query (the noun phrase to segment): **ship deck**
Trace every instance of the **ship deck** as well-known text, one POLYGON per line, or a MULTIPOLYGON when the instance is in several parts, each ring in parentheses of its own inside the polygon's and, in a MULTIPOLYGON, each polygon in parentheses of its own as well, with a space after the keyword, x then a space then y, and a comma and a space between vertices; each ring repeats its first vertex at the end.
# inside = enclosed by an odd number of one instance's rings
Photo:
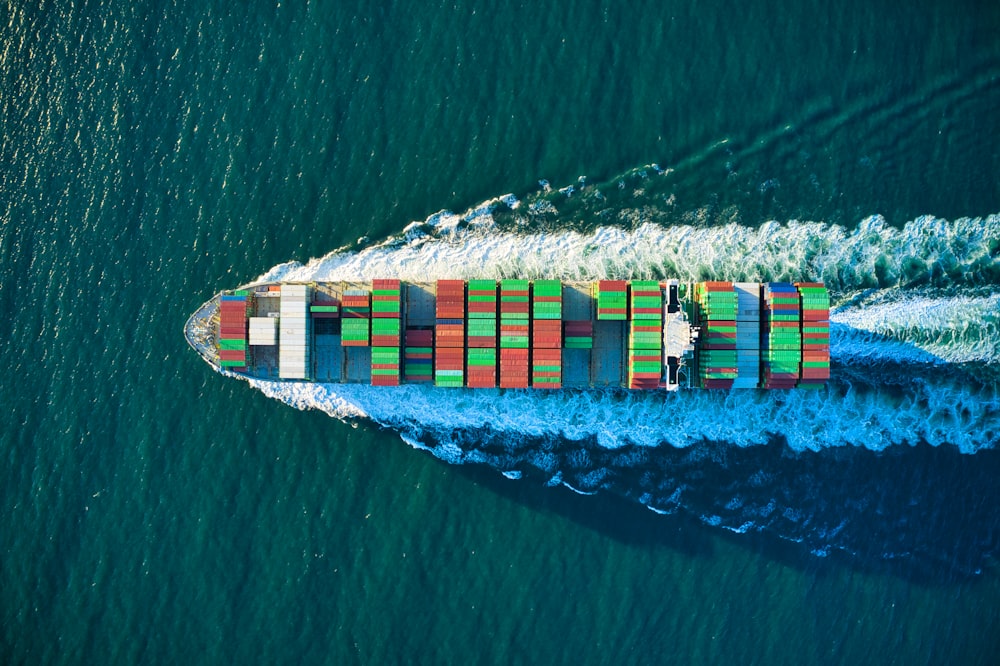
MULTIPOLYGON (((593 349, 563 349, 563 368, 562 387, 567 388, 614 388, 627 386, 626 330, 624 321, 598 321, 591 292, 592 282, 563 282, 563 321, 591 320, 593 324, 593 349)), ((342 346, 338 325, 316 327, 311 334, 312 348, 311 361, 312 381, 335 383, 371 383, 371 347, 342 346)), ((435 282, 408 282, 402 284, 401 305, 401 328, 423 327, 432 328, 435 324, 435 282)), ((250 369, 242 374, 262 379, 279 380, 277 346, 251 346, 250 351, 250 369)), ((319 300, 341 300, 346 289, 371 287, 369 282, 319 282, 312 285, 319 300)), ((261 291, 261 284, 248 287, 255 290, 256 316, 265 317, 279 312, 279 292, 261 291)))

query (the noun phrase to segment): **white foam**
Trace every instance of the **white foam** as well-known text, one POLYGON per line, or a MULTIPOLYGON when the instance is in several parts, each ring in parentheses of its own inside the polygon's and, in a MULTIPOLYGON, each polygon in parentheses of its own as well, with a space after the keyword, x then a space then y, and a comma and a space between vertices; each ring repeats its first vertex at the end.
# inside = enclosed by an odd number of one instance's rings
POLYGON ((403 236, 358 252, 335 252, 304 265, 293 262, 280 264, 257 280, 364 280, 389 275, 404 279, 496 277, 556 278, 586 280, 606 278, 632 279, 673 277, 685 280, 719 279, 739 281, 824 281, 833 291, 844 295, 863 289, 925 279, 940 285, 977 281, 984 272, 1000 272, 1000 258, 991 256, 1000 239, 1000 215, 947 221, 929 217, 917 218, 899 229, 888 226, 880 216, 867 217, 853 230, 817 222, 769 222, 756 228, 734 224, 706 227, 640 224, 632 230, 605 226, 588 233, 569 231, 538 233, 499 232, 491 214, 501 204, 517 209, 518 201, 508 195, 482 203, 460 216, 443 210, 421 223, 408 226, 403 236))
POLYGON ((832 332, 831 351, 833 358, 842 362, 856 362, 862 359, 900 361, 915 363, 1000 363, 1000 294, 987 297, 903 297, 889 302, 847 307, 831 313, 832 332))
MULTIPOLYGON (((553 436, 568 440, 595 439, 600 447, 615 449, 625 445, 689 447, 704 440, 729 442, 743 447, 767 444, 773 434, 783 435, 791 448, 799 451, 851 445, 875 450, 923 440, 935 445, 953 445, 967 454, 993 446, 1000 433, 1000 398, 995 391, 986 395, 953 385, 935 386, 916 380, 903 395, 890 391, 849 391, 842 397, 823 392, 689 391, 676 394, 627 394, 604 392, 547 392, 446 389, 413 385, 389 388, 354 385, 291 383, 251 380, 251 384, 269 396, 296 407, 318 409, 338 418, 366 417, 407 434, 414 441, 430 434, 444 442, 434 448, 435 454, 453 462, 469 461, 461 448, 448 441, 449 433, 487 429, 521 438, 553 436)), ((576 469, 589 468, 589 460, 570 461, 576 469)), ((544 459, 538 460, 538 468, 554 472, 544 459)))

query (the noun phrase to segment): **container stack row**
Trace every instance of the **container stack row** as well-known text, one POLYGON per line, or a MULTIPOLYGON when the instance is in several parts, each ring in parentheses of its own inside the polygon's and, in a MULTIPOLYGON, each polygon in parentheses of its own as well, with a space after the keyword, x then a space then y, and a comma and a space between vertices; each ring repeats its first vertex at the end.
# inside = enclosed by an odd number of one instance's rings
POLYGON ((593 349, 593 322, 589 320, 583 320, 581 321, 567 321, 563 322, 564 346, 567 349, 593 349))
POLYGON ((466 385, 475 388, 491 388, 497 386, 497 285, 495 280, 470 280, 467 285, 467 304, 468 320, 467 343, 467 374, 466 385))
POLYGON ((401 282, 397 279, 374 279, 372 283, 372 318, 400 319, 401 315, 401 282))
POLYGON ((501 388, 527 388, 529 380, 528 364, 529 358, 529 282, 525 280, 502 280, 500 284, 500 373, 499 382, 501 388))
POLYGON ((433 380, 433 347, 434 331, 427 329, 407 328, 405 334, 404 363, 404 379, 408 382, 428 382, 433 380))
POLYGON ((283 379, 309 379, 310 349, 311 345, 308 312, 310 286, 301 284, 282 284, 280 291, 279 324, 280 328, 278 363, 279 377, 283 379))
POLYGON ((781 389, 794 388, 798 383, 802 358, 801 315, 799 293, 794 285, 787 283, 766 283, 764 287, 764 302, 766 318, 766 325, 762 343, 763 376, 761 387, 769 389, 781 389))
POLYGON ((401 339, 401 282, 397 279, 375 279, 372 284, 372 304, 371 336, 372 344, 371 369, 371 384, 381 386, 399 386, 401 377, 400 359, 401 339))
POLYGON ((627 381, 629 389, 656 389, 659 385, 663 370, 662 355, 663 316, 662 311, 662 292, 658 281, 632 281, 629 286, 630 298, 630 317, 628 325, 628 374, 627 381))
POLYGON ((277 344, 278 321, 277 317, 255 317, 249 317, 249 333, 248 344, 251 346, 273 346, 277 344))
POLYGON ((464 383, 465 315, 465 280, 437 280, 436 287, 435 316, 434 381, 436 386, 449 387, 462 387, 464 383))
POLYGON ((618 320, 623 321, 627 319, 627 282, 617 280, 603 280, 596 283, 593 288, 596 302, 598 320, 618 320))
POLYGON ((364 289, 351 288, 344 291, 341 304, 341 346, 351 346, 366 347, 370 345, 370 319, 371 309, 370 292, 364 289))
POLYGON ((760 317, 761 285, 757 282, 751 283, 737 283, 733 285, 737 300, 736 329, 736 362, 737 376, 733 383, 732 388, 757 388, 760 383, 760 346, 761 336, 760 317))
POLYGON ((532 347, 531 360, 532 370, 531 383, 534 388, 562 388, 562 304, 563 298, 561 281, 555 280, 536 280, 532 286, 532 347))
POLYGON ((244 292, 237 292, 232 295, 222 295, 220 303, 220 318, 218 334, 218 341, 220 366, 229 370, 238 371, 244 371, 247 366, 247 317, 248 298, 244 292))
POLYGON ((802 317, 802 367, 798 387, 803 388, 823 388, 830 376, 829 331, 829 308, 830 304, 828 290, 820 283, 795 283, 801 297, 802 317))
POLYGON ((703 388, 714 389, 731 389, 738 374, 737 323, 738 297, 731 282, 709 281, 696 284, 694 293, 698 317, 702 327, 702 341, 700 345, 698 364, 699 385, 703 388))

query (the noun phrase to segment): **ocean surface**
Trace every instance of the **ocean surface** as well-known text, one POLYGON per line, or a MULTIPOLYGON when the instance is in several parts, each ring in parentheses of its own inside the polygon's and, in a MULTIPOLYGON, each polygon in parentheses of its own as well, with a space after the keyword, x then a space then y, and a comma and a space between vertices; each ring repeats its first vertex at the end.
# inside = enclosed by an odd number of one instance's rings
POLYGON ((0 405, 0 664, 429 663, 994 664, 1000 637, 1000 5, 977 1, 728 3, 302 2, 4 1, 0 14, 0 405), (187 347, 181 331, 188 315, 217 291, 265 278, 390 277, 507 277, 825 280, 833 295, 831 386, 821 393, 692 392, 676 396, 591 392, 528 393, 285 385, 242 381, 217 374, 187 347))

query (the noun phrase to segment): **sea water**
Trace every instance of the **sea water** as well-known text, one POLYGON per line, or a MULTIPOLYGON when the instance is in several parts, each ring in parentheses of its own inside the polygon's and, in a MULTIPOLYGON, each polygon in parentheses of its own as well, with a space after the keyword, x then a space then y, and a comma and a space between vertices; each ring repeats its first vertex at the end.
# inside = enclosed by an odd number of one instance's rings
POLYGON ((1000 17, 995 7, 979 2, 739 4, 651 3, 386 2, 368 8, 333 2, 88 2, 6 2, 0 12, 0 333, 3 477, 0 483, 0 654, 4 663, 660 663, 993 663, 998 635, 996 392, 1000 98, 1000 17), (183 343, 183 321, 209 295, 259 278, 309 276, 824 279, 833 291, 834 378, 828 391, 803 395, 689 393, 682 396, 446 392, 408 386, 391 395, 366 387, 282 387, 234 381, 213 372, 183 343))

